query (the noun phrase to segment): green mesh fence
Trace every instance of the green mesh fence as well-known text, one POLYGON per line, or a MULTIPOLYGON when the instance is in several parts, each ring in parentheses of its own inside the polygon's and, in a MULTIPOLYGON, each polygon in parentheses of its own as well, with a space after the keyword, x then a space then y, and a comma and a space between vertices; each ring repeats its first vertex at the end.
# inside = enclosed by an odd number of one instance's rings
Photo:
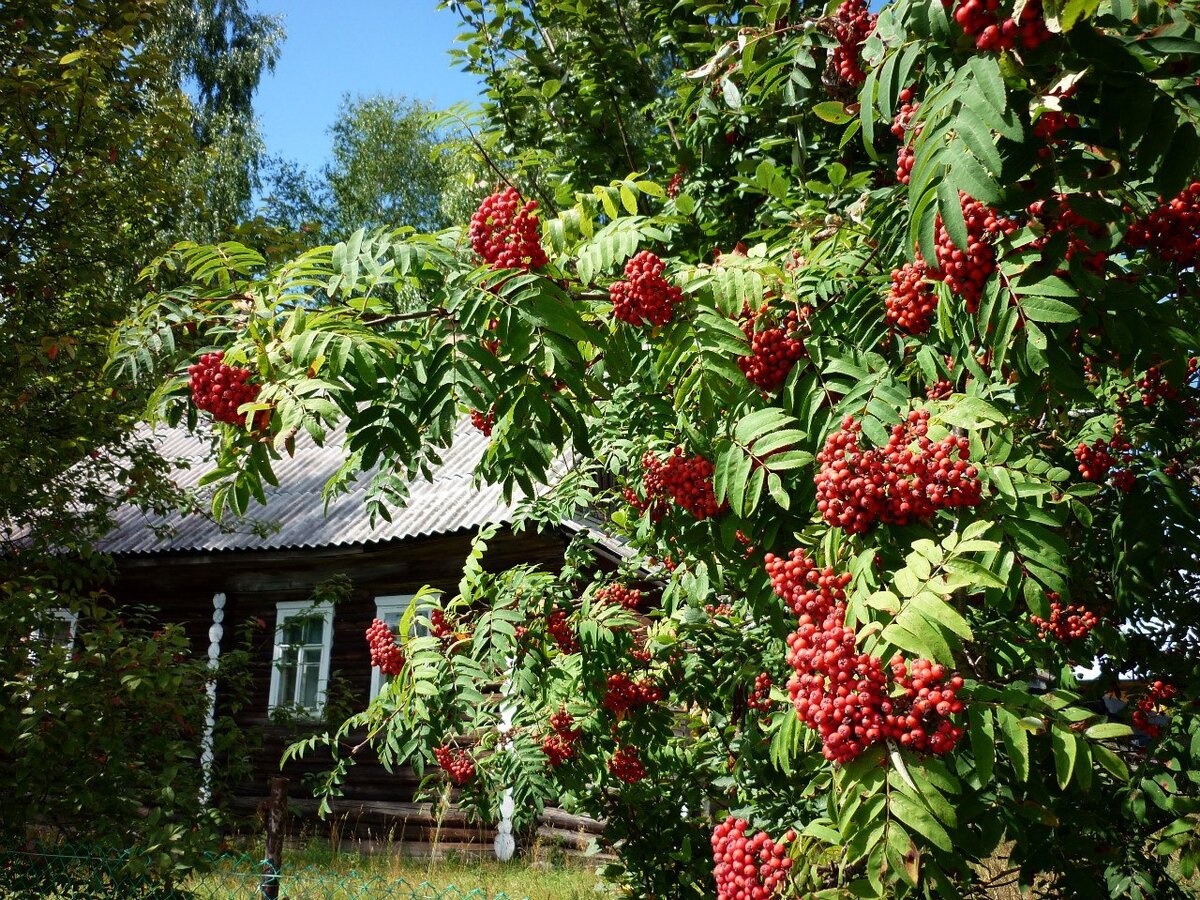
POLYGON ((274 875, 269 864, 247 855, 211 854, 195 869, 170 879, 155 873, 149 857, 128 851, 118 853, 57 847, 27 851, 0 849, 0 900, 216 900, 261 900, 271 896, 272 880, 278 880, 276 896, 282 900, 375 900, 383 897, 396 900, 511 900, 503 893, 491 894, 479 888, 461 888, 455 885, 436 886, 424 881, 415 885, 403 879, 375 873, 337 872, 315 866, 292 868, 286 865, 274 875))

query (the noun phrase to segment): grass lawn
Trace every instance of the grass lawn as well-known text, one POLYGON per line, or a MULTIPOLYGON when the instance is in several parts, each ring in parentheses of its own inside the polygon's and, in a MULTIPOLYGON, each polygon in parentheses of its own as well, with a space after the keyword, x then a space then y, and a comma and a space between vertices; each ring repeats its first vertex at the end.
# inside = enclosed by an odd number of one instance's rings
MULTIPOLYGON (((483 900, 501 894, 513 900, 583 900, 597 897, 594 867, 586 862, 560 859, 540 860, 535 847, 532 859, 515 859, 508 863, 470 858, 418 859, 385 852, 362 853, 351 850, 334 851, 327 845, 315 842, 302 849, 285 851, 281 896, 294 900, 321 900, 352 897, 358 900, 382 900, 386 898, 431 900, 445 893, 447 900, 483 900)), ((259 878, 252 853, 239 862, 223 861, 217 871, 193 878, 182 887, 202 900, 257 897, 259 878)))

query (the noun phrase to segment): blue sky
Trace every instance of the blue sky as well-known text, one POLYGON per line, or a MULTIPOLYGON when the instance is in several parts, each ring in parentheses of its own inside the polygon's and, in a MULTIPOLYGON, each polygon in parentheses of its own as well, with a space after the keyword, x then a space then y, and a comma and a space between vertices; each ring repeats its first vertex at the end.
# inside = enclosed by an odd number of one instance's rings
POLYGON ((295 159, 314 171, 326 158, 329 146, 328 127, 332 124, 342 95, 402 94, 441 107, 477 98, 479 86, 475 79, 454 68, 448 54, 458 32, 458 19, 452 12, 436 9, 436 0, 255 0, 259 12, 283 14, 287 35, 275 72, 263 79, 255 103, 268 153, 295 159))

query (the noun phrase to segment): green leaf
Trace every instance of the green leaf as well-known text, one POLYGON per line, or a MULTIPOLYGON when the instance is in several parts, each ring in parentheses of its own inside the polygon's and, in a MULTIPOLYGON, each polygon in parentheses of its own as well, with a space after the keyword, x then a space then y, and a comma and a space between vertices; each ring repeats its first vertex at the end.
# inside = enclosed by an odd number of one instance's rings
POLYGON ((980 705, 968 705, 968 714, 971 744, 975 759, 976 768, 981 784, 985 785, 992 780, 995 760, 995 737, 992 713, 987 707, 980 705))
POLYGON ((1103 722, 1090 727, 1085 731, 1085 735, 1092 740, 1100 740, 1129 737, 1133 735, 1133 729, 1126 724, 1115 722, 1103 722))
POLYGON ((1073 733, 1058 727, 1052 727, 1050 735, 1058 784, 1060 788, 1066 788, 1070 781, 1078 751, 1077 737, 1073 733))
POLYGON ((1021 725, 1020 719, 1003 707, 997 707, 995 711, 1003 739, 1011 761, 1018 778, 1022 782, 1027 781, 1030 773, 1030 760, 1028 740, 1028 733, 1021 725))
POLYGON ((1006 110, 1007 94, 998 62, 994 56, 983 54, 971 55, 968 65, 990 106, 1000 115, 1006 110))
POLYGON ((890 796, 890 802, 893 812, 898 819, 930 841, 935 846, 948 853, 953 852, 953 844, 948 834, 927 808, 900 791, 893 791, 890 796))
POLYGON ((848 123, 853 117, 845 111, 845 107, 841 102, 835 101, 828 101, 817 104, 813 109, 814 114, 819 118, 827 122, 838 125, 848 123))
POLYGON ((1081 316, 1079 310, 1059 300, 1038 296, 1024 296, 1019 302, 1021 312, 1031 320, 1040 322, 1059 323, 1073 322, 1081 316))

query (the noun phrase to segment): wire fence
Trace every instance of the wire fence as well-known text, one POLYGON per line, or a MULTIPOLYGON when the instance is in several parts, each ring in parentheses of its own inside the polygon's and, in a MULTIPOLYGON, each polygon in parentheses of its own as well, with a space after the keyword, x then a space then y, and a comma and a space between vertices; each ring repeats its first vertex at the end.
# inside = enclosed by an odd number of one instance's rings
POLYGON ((246 855, 212 854, 192 870, 170 878, 156 872, 149 857, 133 851, 109 852, 103 850, 58 847, 29 850, 0 849, 0 900, 266 900, 434 900, 510 900, 506 894, 449 885, 441 887, 425 882, 412 884, 403 879, 374 873, 336 872, 316 866, 274 870, 268 862, 246 855))

